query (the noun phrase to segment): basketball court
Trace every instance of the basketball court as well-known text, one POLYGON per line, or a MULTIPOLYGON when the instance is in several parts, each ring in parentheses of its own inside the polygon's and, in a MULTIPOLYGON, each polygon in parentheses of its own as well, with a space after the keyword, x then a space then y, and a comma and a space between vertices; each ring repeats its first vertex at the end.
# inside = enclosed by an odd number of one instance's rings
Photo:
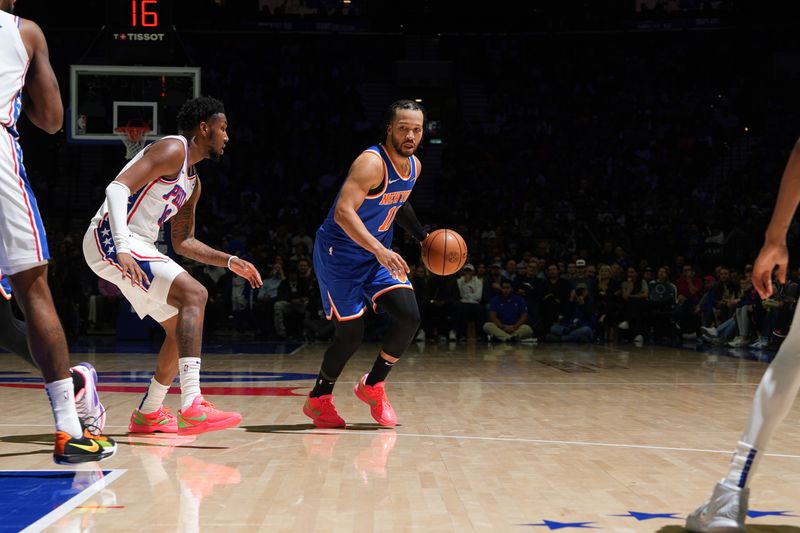
MULTIPOLYGON (((52 462, 52 417, 37 373, 14 355, 1 354, 0 399, 8 408, 1 422, 0 479, 2 530, 133 531, 146 527, 159 531, 535 531, 591 529, 610 531, 681 531, 685 515, 703 501, 725 469, 767 362, 741 358, 726 350, 717 354, 685 348, 545 345, 413 345, 391 374, 387 390, 400 420, 395 429, 380 428, 352 393, 352 385, 370 365, 378 345, 364 345, 350 362, 336 388, 337 407, 349 424, 346 430, 315 430, 301 410, 326 344, 211 345, 204 357, 203 388, 207 397, 223 408, 243 413, 242 427, 193 437, 126 435, 127 421, 154 369, 155 355, 144 345, 75 346, 72 361, 88 360, 100 371, 99 391, 108 411, 107 432, 119 442, 117 455, 103 463, 61 468, 52 462)), ((752 484, 749 531, 800 531, 800 409, 795 408, 780 427, 752 484)), ((180 394, 170 394, 165 404, 177 410, 180 394)))

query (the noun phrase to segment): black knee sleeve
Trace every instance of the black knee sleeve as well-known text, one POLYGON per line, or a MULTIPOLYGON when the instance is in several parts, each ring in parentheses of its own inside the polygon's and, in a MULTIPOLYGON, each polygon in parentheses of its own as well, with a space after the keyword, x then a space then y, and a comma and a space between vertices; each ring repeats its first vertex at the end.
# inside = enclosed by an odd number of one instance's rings
POLYGON ((385 335, 382 349, 387 355, 398 358, 403 354, 413 339, 419 327, 421 319, 419 310, 413 290, 397 289, 388 292, 379 297, 376 302, 381 309, 387 311, 391 318, 391 323, 385 335))
POLYGON ((353 354, 358 348, 362 340, 364 332, 363 318, 358 318, 346 321, 338 321, 334 320, 335 331, 333 341, 330 347, 326 350, 321 369, 321 373, 324 378, 329 381, 334 381, 338 378, 347 362, 353 354))

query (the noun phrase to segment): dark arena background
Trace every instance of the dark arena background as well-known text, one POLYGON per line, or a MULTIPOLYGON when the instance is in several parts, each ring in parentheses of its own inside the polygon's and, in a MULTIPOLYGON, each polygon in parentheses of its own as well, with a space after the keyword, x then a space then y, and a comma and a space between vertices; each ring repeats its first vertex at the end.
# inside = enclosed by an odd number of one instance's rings
MULTIPOLYGON (((532 0, 494 4, 421 0, 88 0, 80 3, 17 0, 14 12, 43 28, 65 110, 63 129, 51 136, 33 125, 23 112, 18 124, 27 175, 41 211, 50 251, 49 284, 73 362, 87 361, 97 369, 99 396, 107 412, 104 432, 118 442, 115 456, 99 463, 58 466, 52 462, 53 422, 39 371, 16 355, 0 350, 0 398, 7 407, 0 424, 0 531, 156 531, 421 532, 597 530, 677 532, 725 472, 760 380, 789 332, 800 290, 800 268, 791 254, 787 279, 765 300, 755 292, 751 275, 774 207, 783 171, 800 135, 800 47, 793 4, 731 0, 532 0), (256 290, 225 267, 203 265, 175 254, 167 221, 156 244, 206 288, 201 383, 205 398, 244 417, 239 427, 202 435, 128 433, 128 423, 149 385, 165 332, 149 317, 141 321, 115 285, 97 277, 83 258, 82 239, 110 184, 137 149, 177 132, 177 113, 185 101, 201 94, 224 101, 230 139, 220 161, 203 160, 196 167, 203 191, 196 208, 196 239, 255 264, 265 283, 256 290), (385 382, 399 421, 395 427, 380 426, 351 390, 372 364, 394 322, 369 304, 363 316, 364 340, 338 380, 336 404, 347 428, 317 429, 302 411, 336 331, 326 317, 312 257, 315 237, 359 153, 384 139, 383 114, 398 99, 417 100, 427 111, 418 156, 423 168, 409 200, 425 230, 455 229, 469 248, 465 266, 453 276, 436 276, 424 267, 419 243, 396 225, 392 248, 405 259, 422 320, 413 340, 385 382), (512 295, 519 303, 510 334, 494 325, 512 295)), ((780 425, 753 478, 747 531, 800 531, 800 411, 794 407, 780 425)), ((786 236, 790 254, 800 253, 800 226, 793 221, 786 236)), ((181 404, 177 377, 165 402, 176 414, 181 404)))

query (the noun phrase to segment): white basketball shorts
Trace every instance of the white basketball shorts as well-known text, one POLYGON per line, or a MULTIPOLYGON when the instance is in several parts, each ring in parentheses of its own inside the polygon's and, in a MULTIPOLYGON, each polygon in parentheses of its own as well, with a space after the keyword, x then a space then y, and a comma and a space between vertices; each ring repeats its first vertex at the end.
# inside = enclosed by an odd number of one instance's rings
POLYGON ((44 228, 34 195, 29 184, 23 163, 22 150, 16 138, 4 126, 0 125, 0 269, 6 275, 12 275, 46 263, 50 257, 44 228))
POLYGON ((174 278, 186 271, 172 259, 158 251, 154 244, 132 237, 130 239, 131 255, 146 274, 150 282, 149 288, 131 284, 130 278, 123 278, 122 270, 117 260, 109 223, 106 216, 97 227, 91 225, 83 239, 83 252, 88 265, 97 275, 117 286, 141 319, 148 315, 160 323, 178 314, 178 309, 166 302, 174 278))

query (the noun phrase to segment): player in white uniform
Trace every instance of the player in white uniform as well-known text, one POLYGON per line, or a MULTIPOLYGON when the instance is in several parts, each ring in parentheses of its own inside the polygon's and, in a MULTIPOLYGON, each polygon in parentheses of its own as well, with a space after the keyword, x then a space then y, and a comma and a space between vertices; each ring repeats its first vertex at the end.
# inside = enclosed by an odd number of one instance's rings
POLYGON ((226 267, 249 281, 254 288, 262 285, 261 276, 252 264, 235 256, 213 249, 194 238, 194 215, 201 188, 193 166, 201 160, 220 156, 228 139, 227 122, 222 102, 208 97, 198 97, 185 103, 176 117, 181 135, 168 136, 148 146, 133 157, 106 189, 106 200, 92 220, 83 242, 84 255, 88 264, 97 275, 117 285, 140 317, 149 315, 163 326, 166 337, 159 354, 156 372, 138 408, 133 409, 128 430, 135 433, 172 432, 191 434, 223 429, 237 425, 242 419, 238 413, 218 411, 202 397, 199 382, 203 321, 207 290, 171 258, 159 252, 154 243, 164 222, 171 219, 173 248, 181 255, 206 264, 226 267), (163 407, 163 400, 178 371, 180 372, 181 406, 177 418, 163 407))
POLYGON ((55 419, 56 432, 53 456, 57 463, 75 463, 100 460, 112 456, 117 448, 113 440, 99 435, 105 412, 97 399, 95 387, 96 372, 90 365, 75 367, 75 372, 87 377, 77 406, 73 380, 69 366, 69 355, 64 333, 55 310, 47 282, 47 266, 49 255, 43 224, 25 169, 16 124, 22 110, 22 92, 27 94, 24 110, 32 123, 49 133, 55 133, 62 127, 63 111, 58 84, 49 61, 47 44, 42 31, 36 24, 13 15, 14 0, 0 0, 0 268, 14 290, 27 321, 27 337, 31 356, 41 370, 55 419))
MULTIPOLYGON (((686 527, 691 532, 745 531, 745 520, 748 509, 749 483, 776 428, 792 408, 800 385, 800 307, 798 306, 793 317, 790 329, 773 360, 764 374, 756 391, 745 429, 737 445, 726 476, 716 484, 711 496, 706 502, 687 517, 686 527)), ((776 272, 779 283, 786 284, 789 257, 786 240, 788 231, 800 200, 800 140, 798 140, 791 153, 782 178, 773 214, 765 235, 764 243, 754 264, 752 275, 753 286, 762 298, 769 298, 773 293, 772 276, 776 272)))

